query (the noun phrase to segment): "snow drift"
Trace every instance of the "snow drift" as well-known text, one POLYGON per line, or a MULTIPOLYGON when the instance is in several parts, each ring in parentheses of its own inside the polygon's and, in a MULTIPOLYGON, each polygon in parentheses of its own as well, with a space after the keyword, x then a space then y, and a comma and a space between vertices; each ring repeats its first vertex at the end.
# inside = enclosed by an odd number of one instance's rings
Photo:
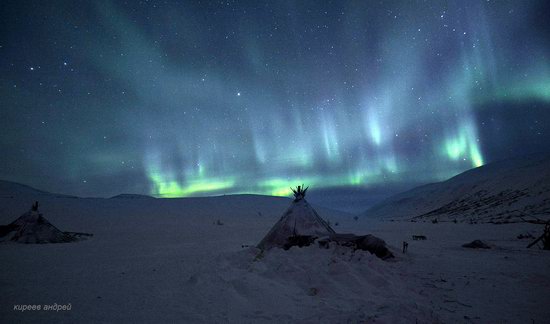
POLYGON ((282 249, 272 249, 267 252, 254 248, 222 254, 212 263, 204 263, 199 271, 189 277, 184 287, 191 296, 201 296, 191 300, 191 307, 197 310, 197 316, 191 320, 198 322, 241 322, 256 323, 260 322, 325 323, 405 323, 409 322, 438 323, 438 318, 428 306, 429 300, 408 286, 406 281, 399 274, 399 265, 382 261, 367 251, 355 251, 332 243, 330 249, 320 249, 314 245, 301 248, 294 247, 286 251, 282 249), (203 303, 207 300, 223 309, 232 310, 229 312, 209 312, 210 305, 203 303))

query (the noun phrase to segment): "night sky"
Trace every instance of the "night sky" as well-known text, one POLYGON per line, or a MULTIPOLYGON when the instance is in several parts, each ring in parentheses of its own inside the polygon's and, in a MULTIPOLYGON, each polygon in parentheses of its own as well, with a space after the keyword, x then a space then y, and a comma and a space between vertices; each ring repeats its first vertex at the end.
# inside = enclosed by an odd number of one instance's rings
POLYGON ((170 197, 241 193, 289 195, 289 186, 303 183, 319 189, 380 187, 412 182, 419 183, 443 180, 465 170, 498 160, 550 149, 550 22, 547 1, 513 1, 235 1, 225 2, 173 1, 2 1, 0 5, 0 179, 20 182, 50 191, 85 196, 109 196, 124 192, 170 197))

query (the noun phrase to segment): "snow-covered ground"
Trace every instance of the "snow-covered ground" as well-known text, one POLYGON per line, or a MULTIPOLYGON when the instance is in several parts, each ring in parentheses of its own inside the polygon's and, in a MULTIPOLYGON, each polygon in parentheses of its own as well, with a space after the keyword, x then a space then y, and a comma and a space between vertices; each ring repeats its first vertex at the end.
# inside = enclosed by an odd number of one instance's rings
MULTIPOLYGON (((83 199, 41 195, 40 210, 49 221, 62 230, 94 233, 92 238, 82 242, 58 244, 0 244, 0 321, 5 323, 26 322, 232 322, 236 323, 283 322, 383 322, 407 323, 458 322, 493 323, 545 323, 550 316, 546 301, 550 288, 550 252, 524 248, 530 240, 517 240, 516 235, 529 232, 538 235, 541 226, 526 224, 507 225, 369 221, 365 219, 353 220, 352 215, 316 208, 320 216, 329 219, 337 232, 371 233, 385 239, 397 255, 396 261, 384 262, 366 252, 351 253, 343 248, 333 247, 327 250, 311 247, 286 251, 275 249, 261 255, 257 249, 241 247, 258 243, 290 204, 290 199, 247 195, 184 199, 83 199), (14 305, 55 305, 71 305, 71 311, 14 311, 14 305), (495 246, 489 250, 465 249, 460 245, 479 238, 495 246), (409 241, 409 252, 403 256, 399 251, 403 240, 409 241), (411 241, 412 234, 427 235, 427 241, 411 241)), ((31 193, 0 197, 0 224, 7 224, 28 210, 34 198, 31 193)))
POLYGON ((462 173, 446 181, 424 185, 393 196, 368 209, 364 214, 365 217, 391 219, 434 219, 463 222, 521 222, 522 218, 531 219, 535 218, 550 219, 550 154, 534 154, 513 159, 491 163, 462 173))

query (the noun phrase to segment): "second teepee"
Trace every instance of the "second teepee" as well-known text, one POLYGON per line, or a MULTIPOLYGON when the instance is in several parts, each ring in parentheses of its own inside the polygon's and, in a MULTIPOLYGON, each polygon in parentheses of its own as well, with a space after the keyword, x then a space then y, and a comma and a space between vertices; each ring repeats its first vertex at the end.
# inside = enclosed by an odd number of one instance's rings
POLYGON ((38 202, 35 202, 30 210, 22 215, 10 224, 4 226, 0 226, 0 242, 8 242, 8 241, 20 243, 64 243, 77 241, 91 235, 86 233, 63 232, 49 222, 38 210, 38 202))
POLYGON ((316 238, 335 234, 335 232, 317 213, 309 203, 305 199, 306 190, 309 189, 299 185, 296 189, 292 189, 295 198, 291 205, 258 245, 259 248, 266 250, 274 247, 287 248, 294 242, 303 238, 316 238))

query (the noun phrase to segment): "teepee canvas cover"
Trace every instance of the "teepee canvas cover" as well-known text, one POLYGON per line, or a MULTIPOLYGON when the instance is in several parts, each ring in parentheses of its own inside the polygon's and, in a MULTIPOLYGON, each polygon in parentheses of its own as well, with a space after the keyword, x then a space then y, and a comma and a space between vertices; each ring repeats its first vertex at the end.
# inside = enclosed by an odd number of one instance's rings
POLYGON ((60 230, 52 224, 38 212, 38 203, 36 202, 30 210, 8 225, 4 226, 0 226, 0 242, 10 241, 20 243, 61 243, 77 241, 83 236, 90 236, 92 234, 64 232, 60 230))
POLYGON ((336 233, 317 213, 305 199, 305 194, 308 188, 303 189, 303 186, 298 186, 296 190, 292 188, 295 198, 291 205, 279 220, 257 246, 259 248, 267 250, 273 247, 285 247, 293 238, 300 237, 319 237, 328 236, 336 233))

